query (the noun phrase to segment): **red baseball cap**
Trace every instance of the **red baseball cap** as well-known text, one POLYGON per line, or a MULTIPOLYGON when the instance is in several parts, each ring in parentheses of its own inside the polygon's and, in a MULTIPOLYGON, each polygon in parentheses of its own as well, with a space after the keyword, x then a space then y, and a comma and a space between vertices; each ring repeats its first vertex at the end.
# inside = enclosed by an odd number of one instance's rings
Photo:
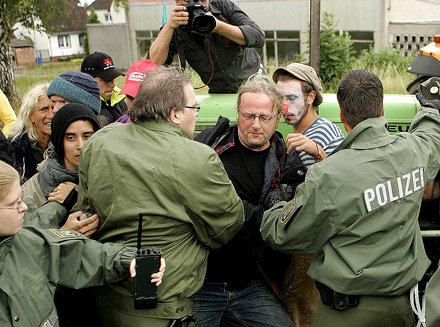
POLYGON ((124 87, 121 89, 120 94, 125 94, 130 96, 134 98, 137 94, 140 86, 145 78, 145 77, 149 70, 153 70, 158 66, 149 59, 145 60, 138 61, 133 64, 128 71, 126 75, 126 81, 124 87))

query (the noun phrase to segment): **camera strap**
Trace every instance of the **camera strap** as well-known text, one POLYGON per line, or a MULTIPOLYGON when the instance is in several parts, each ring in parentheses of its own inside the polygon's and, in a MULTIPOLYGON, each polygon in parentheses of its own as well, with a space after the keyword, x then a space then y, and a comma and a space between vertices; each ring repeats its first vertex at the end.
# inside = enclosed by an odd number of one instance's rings
POLYGON ((175 28, 174 33, 176 46, 179 59, 180 69, 181 67, 184 71, 186 67, 186 65, 185 48, 182 40, 178 35, 177 31, 175 28))

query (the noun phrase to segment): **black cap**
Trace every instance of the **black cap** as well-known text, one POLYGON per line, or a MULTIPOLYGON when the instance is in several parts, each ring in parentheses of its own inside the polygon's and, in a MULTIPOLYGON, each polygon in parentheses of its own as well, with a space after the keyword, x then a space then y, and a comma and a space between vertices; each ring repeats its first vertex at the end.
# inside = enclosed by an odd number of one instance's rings
POLYGON ((81 72, 86 73, 94 77, 97 76, 105 81, 109 81, 114 79, 121 75, 126 76, 122 72, 118 71, 115 67, 112 58, 108 55, 101 52, 95 52, 85 57, 81 65, 81 72))

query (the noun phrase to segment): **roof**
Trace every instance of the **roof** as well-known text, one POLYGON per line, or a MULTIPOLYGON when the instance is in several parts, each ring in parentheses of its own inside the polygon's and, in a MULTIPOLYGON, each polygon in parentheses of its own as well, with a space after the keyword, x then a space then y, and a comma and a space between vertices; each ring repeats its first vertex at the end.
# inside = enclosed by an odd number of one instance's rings
POLYGON ((88 9, 89 11, 92 6, 95 10, 110 10, 110 7, 113 0, 95 0, 91 5, 87 7, 87 11, 88 9))
POLYGON ((66 0, 62 10, 59 14, 55 14, 47 23, 48 26, 53 27, 58 29, 55 34, 62 32, 85 32, 88 21, 88 17, 85 7, 78 6, 79 2, 78 0, 66 0))
POLYGON ((11 47, 14 48, 31 47, 33 47, 33 45, 28 42, 27 41, 14 38, 15 39, 11 39, 11 47))

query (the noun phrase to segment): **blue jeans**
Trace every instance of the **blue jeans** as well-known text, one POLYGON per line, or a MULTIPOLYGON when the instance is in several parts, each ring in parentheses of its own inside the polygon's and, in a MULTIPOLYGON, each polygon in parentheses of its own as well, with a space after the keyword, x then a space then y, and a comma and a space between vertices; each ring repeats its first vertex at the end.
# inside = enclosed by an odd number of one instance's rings
POLYGON ((252 279, 247 286, 243 289, 238 290, 228 287, 227 283, 211 283, 205 282, 202 288, 195 294, 191 298, 193 305, 192 311, 196 318, 195 327, 239 327, 243 326, 262 327, 294 327, 293 323, 286 312, 284 308, 275 295, 265 284, 258 280, 252 279))

